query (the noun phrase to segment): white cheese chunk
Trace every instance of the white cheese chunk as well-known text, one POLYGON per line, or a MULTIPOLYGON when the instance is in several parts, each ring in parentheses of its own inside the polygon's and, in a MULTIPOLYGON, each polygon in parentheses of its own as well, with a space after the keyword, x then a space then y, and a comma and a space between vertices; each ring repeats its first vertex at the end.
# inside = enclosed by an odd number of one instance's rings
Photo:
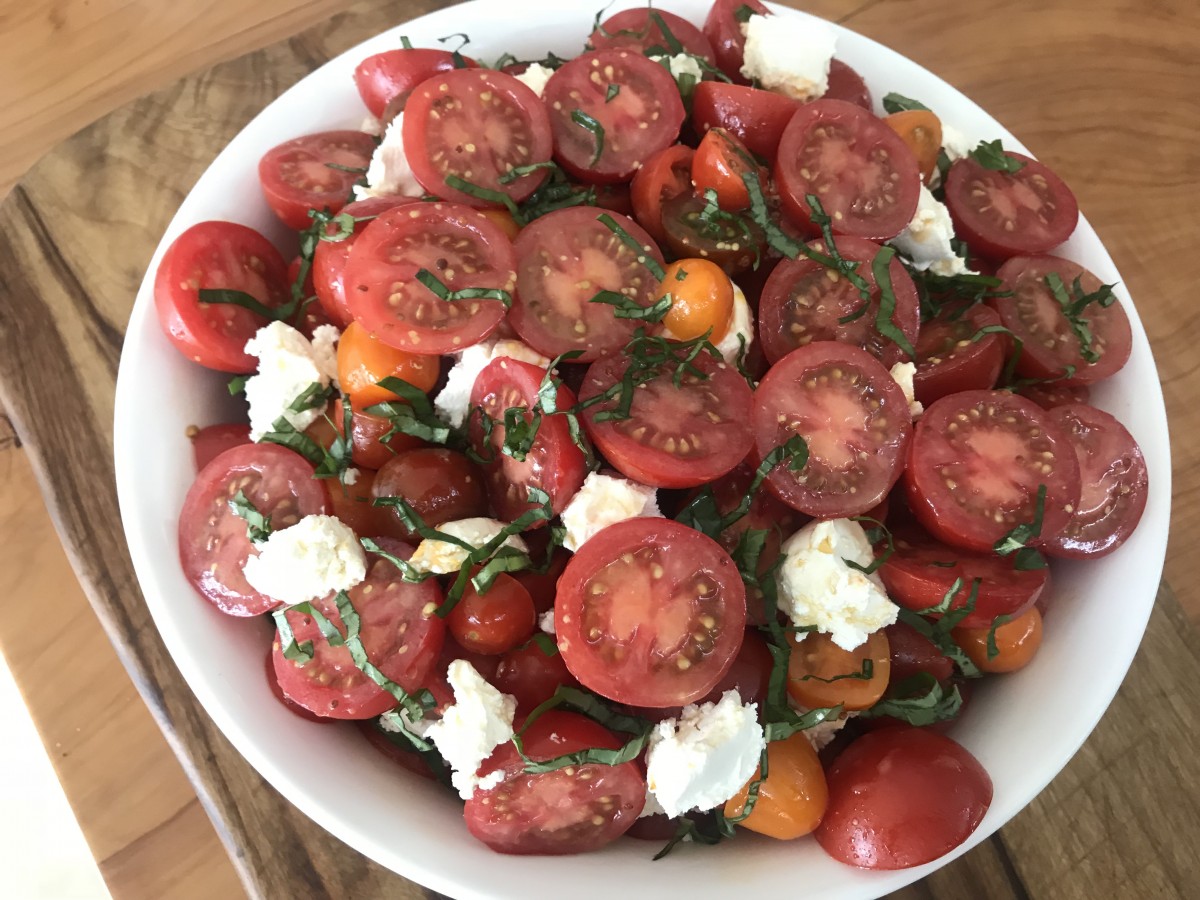
POLYGON ((540 615, 538 622, 539 631, 552 636, 556 635, 555 620, 555 613, 553 608, 540 615))
POLYGON ((374 137, 378 137, 382 136, 384 130, 382 121, 377 117, 368 113, 364 118, 360 126, 359 130, 366 134, 374 137))
POLYGON ((340 334, 336 327, 329 325, 317 327, 312 343, 299 331, 282 322, 274 321, 260 329, 245 346, 245 352, 258 359, 258 372, 245 383, 245 394, 249 407, 251 439, 256 441, 272 430, 276 420, 283 416, 297 431, 302 431, 318 419, 323 411, 323 407, 297 412, 289 411, 289 406, 316 382, 325 387, 334 382, 336 377, 336 342, 340 334))
MULTIPOLYGON (((408 561, 411 565, 421 571, 443 574, 458 572, 467 560, 469 551, 465 548, 447 541, 424 539, 408 561)), ((436 526, 437 530, 447 535, 459 538, 477 549, 498 536, 508 524, 491 518, 477 517, 444 523, 436 526)), ((502 546, 512 548, 527 553, 527 545, 519 536, 509 535, 502 546)))
POLYGON ((643 808, 638 817, 639 819, 655 815, 666 815, 665 811, 653 793, 647 787, 645 802, 643 808))
POLYGON ((409 163, 404 148, 402 132, 403 112, 392 120, 387 127, 382 141, 376 148, 369 163, 366 175, 367 186, 356 185, 354 191, 356 200, 390 196, 400 196, 419 197, 425 195, 425 190, 418 182, 409 163))
POLYGON ((924 407, 915 397, 913 380, 917 366, 911 362, 899 362, 892 367, 889 373, 901 388, 909 407, 910 414, 914 420, 924 413, 924 407))
POLYGON ((726 691, 717 704, 686 705, 678 719, 668 719, 659 723, 651 734, 647 756, 647 783, 649 789, 666 814, 673 817, 691 810, 708 810, 722 804, 737 793, 754 774, 766 743, 763 729, 757 720, 757 704, 742 704, 737 691, 726 691))
POLYGON ((890 241, 894 246, 911 258, 913 267, 919 271, 933 270, 936 274, 950 276, 967 272, 965 261, 954 252, 950 241, 954 238, 953 224, 947 207, 935 198, 929 189, 922 184, 917 209, 912 220, 902 233, 890 241))
POLYGON ((549 365, 551 360, 518 340, 506 339, 493 339, 484 341, 466 348, 457 354, 457 361, 448 374, 446 384, 434 400, 434 407, 440 418, 457 428, 462 426, 467 417, 470 404, 470 396, 479 373, 494 359, 504 357, 544 367, 549 365))
POLYGON ((964 133, 942 121, 942 148, 946 153, 951 162, 965 157, 973 150, 976 145, 968 139, 964 133))
POLYGON ((846 559, 865 567, 875 559, 862 525, 846 518, 826 521, 814 521, 797 532, 782 545, 784 560, 777 575, 781 608, 797 626, 815 625, 820 632, 830 634, 834 643, 849 652, 864 643, 870 634, 896 621, 899 610, 889 599, 878 574, 868 575, 849 566, 846 559))
POLYGON ((851 718, 859 714, 853 711, 845 713, 837 719, 828 719, 811 728, 807 729, 802 732, 816 751, 820 751, 831 742, 836 736, 848 723, 851 718))
POLYGON ((454 693, 454 704, 446 708, 441 719, 430 726, 425 733, 452 769, 451 781, 463 799, 470 799, 477 787, 485 790, 495 786, 503 779, 503 773, 481 780, 477 776, 480 766, 492 753, 496 747, 512 738, 516 702, 514 697, 502 693, 486 681, 468 661, 460 659, 449 663, 447 679, 454 693))
POLYGON ((564 546, 574 553, 588 540, 605 527, 635 517, 663 517, 657 505, 655 489, 623 478, 593 472, 588 475, 580 489, 573 497, 562 513, 562 522, 566 529, 564 546))
POLYGON ((366 555, 354 532, 337 518, 323 515, 308 515, 290 527, 273 532, 266 541, 258 545, 258 554, 249 557, 244 566, 244 574, 251 587, 263 594, 291 605, 322 598, 337 591, 348 590, 363 581, 366 575, 366 555))
POLYGON ((741 334, 747 353, 754 339, 755 331, 754 316, 743 291, 734 284, 734 303, 731 322, 727 332, 715 346, 729 365, 735 365, 743 345, 739 338, 741 334))
POLYGON ((680 53, 670 57, 659 55, 651 56, 649 60, 661 64, 665 63, 669 72, 678 84, 685 75, 690 77, 693 86, 703 80, 703 72, 696 58, 689 53, 680 53))
POLYGON ((555 71, 536 62, 532 62, 521 74, 515 76, 517 80, 529 87, 538 97, 543 97, 545 86, 555 71))
POLYGON ((826 24, 796 17, 752 15, 741 27, 746 38, 744 58, 741 74, 747 79, 756 80, 762 87, 802 101, 812 100, 823 96, 828 89, 830 65, 836 49, 836 32, 826 24))

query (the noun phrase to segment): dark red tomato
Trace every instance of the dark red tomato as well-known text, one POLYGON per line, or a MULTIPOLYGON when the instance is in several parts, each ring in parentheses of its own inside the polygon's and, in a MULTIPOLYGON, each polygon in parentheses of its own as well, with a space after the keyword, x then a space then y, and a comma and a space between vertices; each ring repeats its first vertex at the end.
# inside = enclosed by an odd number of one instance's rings
POLYGON ((665 202, 662 207, 662 221, 669 249, 676 257, 708 259, 732 277, 750 269, 766 248, 765 238, 758 226, 751 222, 719 221, 707 220, 701 216, 707 205, 699 196, 684 194, 665 202))
POLYGON ((948 396, 932 404, 918 422, 909 449, 904 481, 909 506, 923 526, 935 537, 957 548, 989 552, 997 541, 1018 524, 1033 522, 1039 485, 1047 486, 1041 537, 1031 543, 1044 543, 1065 529, 1080 498, 1080 469, 1067 434, 1047 413, 1031 401, 1003 391, 969 391, 948 396))
MULTIPOLYGON (((380 469, 375 478, 373 493, 374 498, 397 497, 404 498, 427 525, 434 526, 450 521, 486 516, 488 508, 484 477, 478 467, 463 454, 450 449, 429 447, 411 450, 397 455, 380 469)), ((397 512, 389 509, 398 524, 402 524, 397 512)))
POLYGON ((785 356, 766 375, 755 394, 752 419, 758 455, 762 458, 797 434, 806 441, 810 458, 798 473, 784 464, 773 469, 766 484, 789 506, 819 518, 860 515, 879 503, 899 478, 912 426, 907 402, 898 384, 877 360, 859 347, 833 342, 813 342, 785 356))
POLYGON ((741 21, 738 14, 742 7, 748 8, 752 14, 769 15, 770 11, 757 0, 715 0, 704 23, 703 32, 713 47, 717 66, 730 78, 739 83, 745 82, 740 70, 744 62, 745 37, 741 29, 741 21))
POLYGON ((830 66, 827 90, 822 99, 846 101, 873 113, 872 98, 863 78, 856 70, 840 60, 832 59, 830 66))
POLYGON ((829 802, 825 816, 815 835, 822 848, 835 859, 846 864, 869 869, 903 869, 930 862, 962 844, 978 826, 992 801, 992 783, 987 773, 971 754, 948 737, 910 726, 899 725, 865 734, 839 755, 828 771, 829 802))
POLYGON ((216 457, 225 451, 251 442, 249 425, 241 423, 231 423, 206 426, 188 434, 192 444, 197 473, 216 457))
POLYGON ((451 353, 481 341, 494 331, 506 314, 504 302, 496 299, 444 300, 416 277, 421 270, 427 271, 450 292, 470 289, 501 290, 511 294, 516 284, 516 263, 511 243, 500 227, 483 214, 466 206, 444 203, 402 205, 379 215, 357 238, 346 264, 344 279, 348 308, 354 318, 381 341, 400 350, 427 355, 451 353))
POLYGON ((974 581, 979 578, 979 588, 973 611, 959 625, 970 628, 989 627, 996 617, 1019 615, 1035 603, 1047 585, 1048 569, 1018 570, 1013 567, 1013 558, 953 549, 914 528, 895 529, 895 551, 879 571, 890 597, 899 605, 914 611, 921 611, 940 604, 960 578, 961 583, 950 609, 960 610, 970 598, 974 581))
POLYGON ((502 657, 497 668, 494 684, 499 690, 516 698, 518 715, 526 715, 537 706, 551 697, 560 685, 577 686, 578 682, 567 668, 560 653, 546 654, 537 640, 531 640, 522 646, 511 650, 502 657))
MULTIPOLYGON (((456 65, 454 53, 443 50, 416 48, 405 48, 386 51, 368 57, 355 68, 354 79, 360 95, 371 114, 379 118, 383 117, 390 102, 398 98, 404 99, 414 88, 436 74, 453 70, 456 65)), ((474 60, 463 57, 464 62, 469 68, 478 65, 474 60)))
POLYGON ((897 622, 885 628, 889 644, 891 665, 890 681, 895 685, 922 673, 930 674, 940 683, 948 683, 954 672, 954 663, 942 653, 935 644, 911 626, 903 622, 897 622))
POLYGON ((692 100, 692 121, 698 133, 703 134, 715 127, 723 128, 740 139, 750 151, 770 161, 775 160, 784 131, 801 104, 794 99, 769 91, 737 84, 728 84, 718 81, 704 81, 696 85, 692 100))
POLYGON ((566 666, 588 689, 619 702, 642 707, 673 707, 691 703, 708 694, 727 673, 742 642, 745 624, 745 590, 734 563, 718 543, 690 528, 662 518, 635 518, 611 525, 586 542, 572 558, 560 580, 554 615, 557 641, 566 666))
POLYGON ((664 10, 654 10, 647 8, 637 8, 620 12, 608 18, 595 29, 589 39, 590 48, 596 50, 624 49, 639 53, 655 49, 655 55, 671 56, 678 52, 686 52, 704 59, 711 65, 716 63, 712 45, 699 28, 679 16, 664 10), (676 44, 683 48, 678 51, 676 44))
POLYGON ((702 702, 718 702, 725 692, 732 690, 737 691, 743 703, 758 703, 760 707, 766 696, 774 661, 765 641, 754 628, 746 631, 742 644, 728 672, 702 702))
POLYGON ((303 136, 278 145, 263 156, 259 164, 259 177, 264 197, 274 213, 289 228, 302 231, 312 223, 307 211, 314 209, 339 212, 349 199, 352 186, 360 176, 359 171, 367 167, 376 145, 371 136, 358 131, 332 131, 303 136))
MULTIPOLYGON (((400 205, 417 202, 416 198, 400 197, 382 197, 357 201, 346 205, 341 212, 367 221, 356 222, 352 233, 343 239, 336 241, 318 241, 313 254, 311 273, 313 289, 321 306, 339 328, 344 329, 354 320, 347 304, 344 276, 351 249, 366 225, 382 212, 400 205)), ((328 235, 338 233, 338 227, 331 223, 327 228, 328 235)))
POLYGON ((814 235, 818 233, 805 195, 815 194, 830 217, 833 232, 881 241, 895 237, 908 225, 917 209, 921 180, 917 159, 901 138, 887 124, 859 106, 839 100, 817 100, 803 105, 788 123, 780 143, 774 172, 784 210, 796 225, 814 235))
POLYGON ((1148 493, 1148 472, 1142 452, 1131 434, 1111 415, 1088 405, 1076 404, 1056 407, 1049 415, 1067 434, 1074 448, 1081 469, 1082 485, 1081 497, 1065 529, 1046 543, 1046 550, 1053 555, 1078 558, 1104 556, 1119 547, 1135 529, 1143 513, 1148 493))
POLYGON ((472 584, 468 586, 461 599, 446 618, 446 624, 457 643, 466 650, 485 655, 497 655, 507 652, 530 637, 537 625, 537 617, 531 597, 522 585, 509 575, 500 573, 486 592, 480 593, 472 584))
MULTIPOLYGON (((511 854, 563 855, 597 850, 615 840, 633 824, 645 804, 646 782, 635 760, 615 766, 591 763, 532 775, 524 774, 525 765, 512 742, 505 742, 484 764, 479 774, 484 777, 500 769, 505 778, 495 789, 476 791, 463 810, 468 831, 496 852, 511 854)), ((552 709, 534 721, 522 736, 525 754, 532 760, 541 761, 592 748, 617 749, 624 743, 604 727, 580 715, 552 709)))
POLYGON ((326 482, 315 478, 313 467, 300 455, 274 444, 248 444, 225 451, 202 469, 186 496, 178 527, 180 561, 185 574, 197 591, 224 612, 236 616, 255 616, 279 607, 282 603, 251 588, 242 571, 253 550, 246 524, 229 506, 229 500, 239 491, 280 530, 295 524, 306 515, 327 514, 331 508, 326 482))
POLYGON ((1079 313, 1092 336, 1086 349, 1067 316, 1066 306, 1075 304, 1082 299, 1073 285, 1078 278, 1083 295, 1093 294, 1103 286, 1097 277, 1076 263, 1059 257, 1013 257, 1000 268, 998 275, 1012 295, 989 301, 999 313, 1002 324, 1013 332, 1025 345, 1015 368, 1024 377, 1044 379, 1069 377, 1073 382, 1092 383, 1113 375, 1125 365, 1131 353, 1132 337, 1128 318, 1119 300, 1106 307, 1094 302, 1087 304, 1079 313), (1056 275, 1064 292, 1057 297, 1050 284, 1056 275), (1093 362, 1083 356, 1085 349, 1095 356, 1093 362))
POLYGON ((646 307, 652 303, 659 281, 640 260, 650 256, 662 266, 663 257, 651 237, 628 217, 592 207, 574 207, 552 212, 525 226, 514 245, 517 257, 517 296, 508 321, 527 344, 550 358, 571 350, 583 351, 579 361, 590 361, 619 350, 631 338, 639 323, 635 320, 616 318, 612 305, 590 302, 600 290, 620 293, 646 307), (631 236, 643 250, 644 256, 631 249, 600 218, 605 216, 631 236))
POLYGON ((978 340, 972 340, 983 328, 1000 325, 999 316, 987 306, 976 304, 966 309, 949 304, 942 307, 937 316, 922 323, 916 344, 917 366, 913 381, 915 398, 923 404, 928 405, 949 394, 965 390, 987 390, 995 386, 1004 365, 1006 346, 1003 334, 990 332, 978 340))
POLYGON ((501 193, 518 202, 527 198, 545 180, 546 170, 541 168, 507 183, 502 179, 514 169, 549 162, 553 147, 546 107, 530 88, 507 73, 482 69, 459 69, 438 74, 419 85, 408 99, 403 120, 404 150, 417 180, 427 191, 448 200, 474 206, 501 206, 497 201, 483 200, 448 183, 453 176, 489 191, 501 193))
POLYGON ((556 158, 569 173, 585 181, 611 182, 628 180, 645 159, 675 142, 686 113, 675 79, 661 66, 638 53, 621 50, 604 50, 580 55, 557 70, 545 87, 543 98, 549 111, 556 158), (610 85, 619 89, 610 99, 610 85))
MULTIPOLYGON (((538 613, 542 614, 553 608, 557 590, 557 583, 571 555, 568 551, 558 547, 554 552, 549 568, 543 573, 532 570, 522 570, 514 573, 514 577, 529 591, 538 613)), ((528 544, 535 535, 548 533, 539 529, 538 531, 524 533, 524 538, 528 544)), ((535 555, 535 559, 544 558, 535 555)))
POLYGON ((1068 186, 1046 166, 1030 157, 1009 151, 1004 154, 1025 164, 1018 172, 1012 174, 985 168, 970 157, 957 160, 951 167, 945 181, 945 201, 954 223, 956 234, 968 243, 974 252, 997 259, 1014 256, 1046 253, 1065 241, 1074 230, 1078 221, 1078 203, 1068 186))
MULTIPOLYGON (((563 414, 543 416, 529 451, 519 460, 503 451, 507 433, 505 419, 508 410, 517 407, 525 408, 523 422, 532 422, 532 410, 537 405, 539 387, 547 372, 543 367, 501 357, 490 363, 477 377, 471 395, 471 413, 468 424, 468 434, 477 455, 492 462, 483 467, 492 508, 500 519, 512 522, 528 510, 540 508, 542 504, 529 501, 530 488, 547 492, 554 515, 559 515, 582 485, 586 472, 586 461, 582 450, 573 442, 568 421, 563 414), (490 434, 484 427, 484 417, 491 421, 490 434)), ((556 396, 557 409, 569 409, 575 405, 575 395, 568 387, 559 386, 556 396)), ((535 527, 546 525, 546 519, 535 523, 535 527)))
POLYGON ((293 701, 284 694, 277 681, 274 670, 273 651, 268 651, 264 661, 266 681, 272 694, 285 708, 298 717, 307 721, 319 724, 329 724, 334 720, 316 715, 293 701))
MULTIPOLYGON (((368 557, 367 579, 347 592, 360 621, 359 639, 369 659, 386 677, 411 693, 423 688, 438 658, 445 636, 445 623, 429 609, 437 606, 443 598, 435 580, 416 584, 405 582, 399 569, 382 557, 368 557)), ((312 642, 312 659, 305 663, 286 659, 277 634, 273 647, 275 672, 284 695, 306 709, 321 716, 339 719, 366 719, 378 716, 397 705, 394 697, 354 665, 350 650, 345 645, 331 646, 312 615, 290 610, 285 613, 297 643, 312 642)), ((346 629, 332 597, 312 603, 345 636, 346 629)), ((407 560, 413 548, 399 542, 380 538, 381 546, 395 556, 407 560)))
MULTIPOLYGON (((736 369, 704 352, 699 354, 676 386, 675 380, 680 362, 662 365, 657 375, 634 389, 628 418, 600 421, 601 414, 617 408, 619 397, 589 406, 584 412, 584 427, 602 453, 623 475, 650 486, 678 488, 703 485, 727 473, 746 457, 754 443, 749 421, 753 394, 736 369)), ((580 401, 589 401, 620 383, 632 362, 625 357, 611 356, 594 363, 589 369, 581 392, 580 401)))
POLYGON ((595 185, 596 197, 595 205, 601 208, 614 211, 626 216, 633 216, 633 208, 631 190, 631 185, 622 183, 609 183, 611 184, 595 185))
POLYGON ((197 292, 203 289, 228 289, 247 293, 268 307, 278 307, 290 298, 285 261, 277 249, 257 231, 233 222, 207 221, 191 227, 174 241, 162 258, 156 274, 154 290, 155 307, 161 327, 177 349, 189 359, 210 368, 233 373, 255 372, 257 361, 244 352, 245 345, 268 320, 238 305, 202 303, 197 292))
MULTIPOLYGON (((378 726, 377 722, 372 720, 361 720, 355 725, 369 744, 383 756, 403 769, 427 779, 434 780, 433 772, 406 740, 398 735, 395 741, 378 726)), ((317 722, 328 723, 336 720, 314 717, 317 722)))
POLYGON ((1033 401, 1043 408, 1048 410, 1065 405, 1079 403, 1090 404, 1091 394, 1088 385, 1073 383, 1061 380, 1037 383, 1023 387, 1017 393, 1033 401))
MULTIPOLYGON (((398 433, 383 441, 392 429, 388 419, 365 412, 362 407, 352 404, 350 437, 352 462, 357 466, 375 471, 393 459, 396 454, 423 446, 422 442, 406 434, 398 433)), ((341 401, 331 401, 329 408, 329 420, 320 419, 305 432, 323 447, 329 449, 335 436, 344 436, 344 407, 341 401)))
POLYGON ((364 536, 380 535, 400 540, 407 540, 412 537, 393 517, 387 508, 372 505, 375 472, 367 469, 361 469, 353 484, 331 483, 330 490, 332 514, 353 530, 357 535, 364 536))
MULTIPOLYGON (((883 247, 871 241, 843 236, 836 241, 837 250, 846 260, 859 262, 858 272, 868 284, 871 296, 866 311, 859 314, 865 304, 862 295, 848 280, 806 256, 784 260, 776 267, 763 289, 759 307, 759 335, 767 359, 774 364, 795 349, 815 342, 836 341, 861 347, 889 368, 906 357, 905 351, 878 331, 875 324, 880 300, 880 292, 870 264, 883 247)), ((891 321, 904 335, 910 345, 915 344, 920 326, 919 300, 915 285, 899 260, 893 257, 888 270, 896 301, 891 321)), ((808 245, 822 254, 826 252, 825 243, 815 240, 808 245)))
POLYGON ((662 219, 662 204, 666 201, 692 192, 691 169, 695 150, 682 144, 674 144, 650 157, 634 175, 631 184, 631 196, 634 214, 639 224, 658 242, 662 243, 666 237, 662 219))

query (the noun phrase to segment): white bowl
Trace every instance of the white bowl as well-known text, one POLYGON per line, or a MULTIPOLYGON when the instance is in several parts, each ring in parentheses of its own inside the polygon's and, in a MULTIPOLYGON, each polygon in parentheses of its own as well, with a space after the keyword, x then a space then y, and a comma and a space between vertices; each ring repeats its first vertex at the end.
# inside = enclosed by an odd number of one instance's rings
MULTIPOLYGON (((1116 290, 1132 321, 1133 347, 1129 365, 1094 392, 1094 402, 1120 418, 1142 446, 1150 472, 1150 495, 1139 530, 1115 555, 1093 563, 1055 562, 1055 598, 1040 654, 1026 670, 986 683, 954 733, 992 775, 995 801, 979 828, 963 846, 933 864, 895 873, 863 872, 835 863, 811 839, 785 845, 746 833, 717 847, 683 846, 661 862, 650 861, 657 845, 625 838, 599 854, 534 859, 496 855, 465 832, 459 803, 441 788, 400 771, 371 748, 354 728, 318 728, 292 715, 271 696, 262 672, 271 629, 265 618, 249 621, 227 617, 195 594, 178 564, 175 523, 194 470, 185 427, 230 419, 225 377, 190 363, 171 346, 158 327, 152 301, 153 276, 164 249, 187 227, 207 219, 242 221, 287 246, 288 236, 260 198, 256 164, 263 153, 286 138, 326 129, 357 128, 365 114, 350 73, 369 54, 398 46, 403 33, 418 46, 439 46, 437 38, 465 30, 474 38, 468 52, 488 61, 507 51, 530 57, 577 54, 591 27, 593 5, 547 0, 477 0, 425 16, 377 36, 324 65, 269 105, 219 155, 182 204, 154 255, 133 310, 119 372, 115 419, 115 463, 121 512, 133 561, 151 613, 184 678, 226 737, 267 780, 301 810, 346 843, 401 875, 457 898, 609 898, 616 870, 625 886, 643 896, 761 896, 871 898, 913 882, 979 843, 1014 816, 1062 769, 1098 721, 1115 693, 1138 647, 1158 586, 1167 539, 1171 475, 1166 418, 1155 366, 1143 327, 1123 286, 1116 290), (1105 646, 1105 666, 1095 666, 1096 646, 1105 646)), ((973 139, 1001 137, 1007 147, 1023 150, 1021 143, 969 99, 917 64, 864 37, 839 27, 838 56, 861 72, 877 99, 892 90, 920 99, 973 139)), ((1061 252, 1110 282, 1121 281, 1113 262, 1085 218, 1061 252)), ((665 0, 655 5, 700 23, 710 0, 665 0)), ((619 0, 611 11, 640 4, 619 0)), ((806 15, 779 7, 779 15, 806 15)))

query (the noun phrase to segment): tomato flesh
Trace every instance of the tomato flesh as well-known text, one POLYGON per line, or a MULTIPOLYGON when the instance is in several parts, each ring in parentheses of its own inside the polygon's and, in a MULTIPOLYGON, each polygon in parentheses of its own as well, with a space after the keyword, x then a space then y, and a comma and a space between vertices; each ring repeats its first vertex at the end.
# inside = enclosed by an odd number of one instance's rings
POLYGON ((691 168, 695 150, 682 144, 674 144, 648 158, 634 175, 631 184, 631 198, 635 220, 660 244, 666 239, 663 223, 662 204, 666 201, 691 192, 691 168))
POLYGON ((872 98, 863 78, 854 68, 836 58, 831 60, 827 90, 821 99, 839 100, 851 103, 868 111, 873 111, 872 98))
POLYGON ((303 230, 312 224, 307 211, 315 209, 337 213, 346 205, 353 185, 368 165, 376 144, 371 136, 358 131, 331 131, 300 137, 278 145, 263 156, 259 164, 259 176, 264 198, 280 220, 293 230, 303 230))
POLYGON ((940 309, 937 317, 922 323, 916 344, 917 358, 913 384, 915 398, 926 406, 945 396, 962 390, 987 390, 995 386, 1004 364, 1005 344, 1002 333, 990 333, 977 340, 973 339, 982 329, 999 325, 999 316, 987 306, 976 304, 965 310, 960 306, 948 304, 940 309))

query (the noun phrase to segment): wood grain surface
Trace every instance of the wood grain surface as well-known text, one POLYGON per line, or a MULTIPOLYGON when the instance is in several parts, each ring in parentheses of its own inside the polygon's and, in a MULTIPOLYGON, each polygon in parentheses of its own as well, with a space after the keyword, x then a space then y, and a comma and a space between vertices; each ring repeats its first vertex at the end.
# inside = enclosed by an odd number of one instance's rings
MULTIPOLYGON (((68 576, 51 541, 20 523, 0 521, 1 534, 26 534, 27 543, 5 543, 0 570, 61 574, 61 582, 39 580, 40 603, 19 605, 0 625, 0 644, 17 674, 43 672, 46 680, 23 678, 48 744, 70 745, 69 756, 57 761, 69 794, 117 897, 230 897, 237 889, 200 812, 207 809, 248 894, 263 897, 421 897, 423 892, 344 847, 289 806, 240 759, 196 704, 168 657, 143 605, 119 530, 111 467, 113 385, 124 325, 141 275, 162 230, 187 190, 219 149, 262 106, 321 62, 382 28, 447 3, 363 3, 281 44, 223 63, 121 109, 64 143, 34 168, 0 209, 0 399, 18 429, 76 573, 147 709, 182 761, 195 795, 156 748, 148 718, 127 684, 104 667, 106 647, 77 607, 54 606, 53 598, 72 596, 68 576), (76 624, 65 647, 45 625, 48 618, 76 624), (128 829, 121 807, 159 824, 128 829), (139 877, 166 854, 177 862, 139 877)), ((1129 284, 1154 345, 1175 435, 1188 434, 1199 415, 1191 405, 1199 324, 1188 265, 1191 237, 1200 230, 1194 182, 1200 170, 1200 18, 1194 0, 1041 2, 1004 0, 952 16, 935 0, 822 0, 801 5, 888 44, 954 83, 1002 120, 1071 183, 1129 284)), ((1200 515, 1187 502, 1200 486, 1192 441, 1175 440, 1176 507, 1165 581, 1142 650, 1107 716, 1070 765, 1026 810, 980 848, 897 896, 947 898, 1191 897, 1200 883, 1196 685, 1200 683, 1200 581, 1191 547, 1200 531, 1200 515)), ((0 514, 28 502, 29 480, 15 449, 0 454, 0 514)), ((205 35, 208 61, 237 45, 205 35)), ((9 588, 16 597, 30 585, 19 580, 9 588)))

